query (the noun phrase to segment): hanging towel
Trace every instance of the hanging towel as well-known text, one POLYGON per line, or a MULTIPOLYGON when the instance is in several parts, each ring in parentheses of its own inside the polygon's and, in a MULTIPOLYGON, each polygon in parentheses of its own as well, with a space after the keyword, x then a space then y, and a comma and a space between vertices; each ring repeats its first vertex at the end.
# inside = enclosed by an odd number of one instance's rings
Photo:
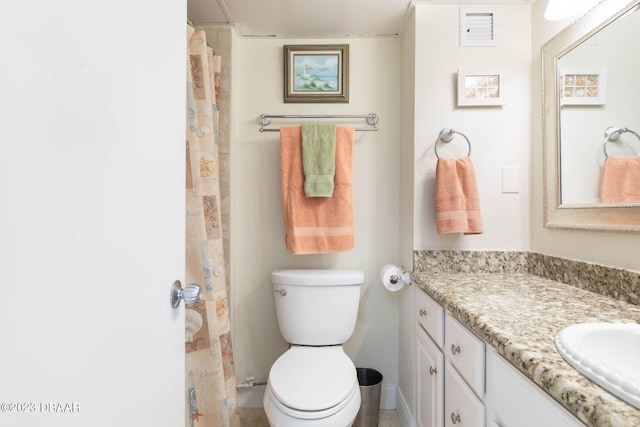
POLYGON ((354 248, 353 204, 352 191, 352 172, 354 137, 354 128, 336 126, 336 145, 334 185, 333 196, 329 198, 315 197, 310 198, 305 196, 304 187, 304 177, 302 159, 301 126, 280 127, 282 197, 285 228, 285 241, 288 252, 294 254, 326 253, 344 251, 354 248))
POLYGON ((336 124, 305 124, 301 125, 302 137, 302 149, 304 177, 304 188, 306 197, 331 197, 334 189, 335 161, 336 124))
POLYGON ((608 156, 605 160, 601 178, 600 195, 602 203, 619 203, 640 202, 640 156, 628 158, 624 158, 608 156))
POLYGON ((436 172, 435 206, 437 231, 442 234, 447 233, 481 234, 483 230, 475 172, 473 164, 469 156, 464 158, 454 159, 439 158, 437 163, 436 172))

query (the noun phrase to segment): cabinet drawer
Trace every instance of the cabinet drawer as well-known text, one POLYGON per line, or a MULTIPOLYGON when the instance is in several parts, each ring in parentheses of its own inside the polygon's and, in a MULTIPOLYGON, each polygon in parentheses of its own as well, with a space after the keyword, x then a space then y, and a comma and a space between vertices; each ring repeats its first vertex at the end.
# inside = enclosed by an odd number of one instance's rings
POLYGON ((444 308, 422 290, 416 287, 416 314, 418 322, 425 330, 437 345, 441 348, 443 347, 444 337, 444 308))
POLYGON ((477 396, 482 397, 484 392, 485 352, 484 342, 475 336, 448 313, 445 318, 445 346, 444 351, 450 361, 476 394, 477 396))
POLYGON ((446 427, 484 427, 485 423, 485 409, 483 404, 462 379, 458 373, 451 365, 447 363, 445 378, 445 409, 444 418, 446 427))

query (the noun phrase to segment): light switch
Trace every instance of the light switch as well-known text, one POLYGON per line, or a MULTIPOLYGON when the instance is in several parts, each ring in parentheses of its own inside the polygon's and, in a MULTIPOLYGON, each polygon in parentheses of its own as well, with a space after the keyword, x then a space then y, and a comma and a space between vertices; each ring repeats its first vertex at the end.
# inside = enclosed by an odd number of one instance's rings
POLYGON ((519 171, 517 167, 503 166, 502 169, 502 193, 520 193, 520 182, 519 171))

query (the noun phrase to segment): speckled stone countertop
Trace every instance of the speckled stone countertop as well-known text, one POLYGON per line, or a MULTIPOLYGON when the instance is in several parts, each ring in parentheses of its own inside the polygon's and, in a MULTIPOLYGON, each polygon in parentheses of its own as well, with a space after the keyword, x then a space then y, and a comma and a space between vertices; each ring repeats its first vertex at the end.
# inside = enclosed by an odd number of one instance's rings
POLYGON ((640 322, 640 306, 618 300, 569 285, 528 273, 455 273, 413 272, 413 282, 440 303, 472 331, 493 347, 508 361, 588 426, 598 426, 625 427, 640 426, 640 411, 620 400, 573 369, 557 351, 554 342, 556 334, 565 327, 578 323, 604 321, 640 322))

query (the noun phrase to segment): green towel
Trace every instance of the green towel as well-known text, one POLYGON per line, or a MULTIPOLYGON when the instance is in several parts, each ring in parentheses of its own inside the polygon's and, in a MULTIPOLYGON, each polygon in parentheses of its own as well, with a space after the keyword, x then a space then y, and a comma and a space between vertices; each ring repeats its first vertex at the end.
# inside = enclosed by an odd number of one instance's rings
POLYGON ((304 188, 306 197, 332 197, 334 188, 335 162, 336 124, 301 124, 302 142, 303 168, 305 177, 304 188))

